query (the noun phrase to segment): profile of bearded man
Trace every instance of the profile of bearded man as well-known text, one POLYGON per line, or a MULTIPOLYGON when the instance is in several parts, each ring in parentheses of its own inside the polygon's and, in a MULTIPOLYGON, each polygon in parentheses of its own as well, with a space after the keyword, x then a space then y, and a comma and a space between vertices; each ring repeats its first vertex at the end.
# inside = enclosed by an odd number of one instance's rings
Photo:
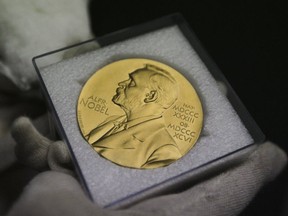
POLYGON ((118 83, 118 87, 115 94, 112 99, 113 103, 118 106, 124 111, 125 115, 119 116, 111 116, 99 125, 98 125, 85 136, 87 140, 101 156, 108 159, 113 162, 127 167, 148 169, 165 166, 173 162, 182 156, 177 145, 165 127, 165 122, 162 114, 170 107, 174 104, 178 96, 178 85, 173 77, 166 71, 156 66, 147 64, 143 67, 131 72, 128 79, 118 83))

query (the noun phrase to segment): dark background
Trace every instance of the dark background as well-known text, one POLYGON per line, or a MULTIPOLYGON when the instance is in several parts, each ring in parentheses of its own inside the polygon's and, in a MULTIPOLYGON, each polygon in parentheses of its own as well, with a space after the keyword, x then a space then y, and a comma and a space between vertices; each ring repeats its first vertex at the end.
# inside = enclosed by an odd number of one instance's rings
MULTIPOLYGON (((228 2, 195 0, 185 1, 180 0, 174 1, 163 0, 159 1, 113 1, 109 0, 101 1, 92 0, 89 6, 92 28, 95 36, 99 36, 161 17, 176 12, 180 12, 188 22, 206 50, 226 77, 242 101, 265 134, 268 140, 275 142, 288 153, 287 141, 288 137, 287 115, 288 105, 287 65, 288 61, 287 47, 288 29, 288 1, 251 1, 232 1, 228 2)), ((274 182, 270 183, 261 190, 256 198, 241 215, 288 215, 286 204, 288 204, 288 173, 287 168, 274 182)))

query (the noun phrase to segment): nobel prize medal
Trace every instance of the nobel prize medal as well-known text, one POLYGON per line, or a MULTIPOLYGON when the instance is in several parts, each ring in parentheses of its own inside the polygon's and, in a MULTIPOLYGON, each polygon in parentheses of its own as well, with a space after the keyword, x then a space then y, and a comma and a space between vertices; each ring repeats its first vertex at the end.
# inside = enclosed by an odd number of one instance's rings
POLYGON ((80 130, 84 138, 99 155, 118 165, 131 168, 148 169, 166 166, 176 161, 186 154, 196 144, 201 132, 203 121, 203 114, 201 102, 196 91, 189 81, 179 72, 170 66, 157 61, 146 59, 131 58, 117 61, 109 64, 99 69, 91 76, 83 87, 78 100, 77 109, 77 117, 80 130))

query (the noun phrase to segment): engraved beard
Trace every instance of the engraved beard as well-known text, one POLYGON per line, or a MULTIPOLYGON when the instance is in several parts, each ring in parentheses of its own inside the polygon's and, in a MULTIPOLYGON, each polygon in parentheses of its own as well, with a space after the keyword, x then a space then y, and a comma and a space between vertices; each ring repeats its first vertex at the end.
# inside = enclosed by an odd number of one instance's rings
POLYGON ((122 98, 120 98, 122 93, 123 95, 124 93, 123 89, 120 87, 119 86, 116 90, 116 94, 113 96, 112 101, 116 104, 120 106, 121 105, 121 101, 120 103, 118 102, 122 100, 122 98), (120 92, 122 92, 123 90, 123 93, 120 92))
POLYGON ((116 94, 113 96, 112 100, 114 103, 122 108, 126 114, 131 113, 131 111, 136 110, 143 105, 143 102, 141 102, 141 96, 137 95, 129 95, 129 97, 126 93, 127 87, 125 86, 122 87, 118 87, 116 90, 116 94))

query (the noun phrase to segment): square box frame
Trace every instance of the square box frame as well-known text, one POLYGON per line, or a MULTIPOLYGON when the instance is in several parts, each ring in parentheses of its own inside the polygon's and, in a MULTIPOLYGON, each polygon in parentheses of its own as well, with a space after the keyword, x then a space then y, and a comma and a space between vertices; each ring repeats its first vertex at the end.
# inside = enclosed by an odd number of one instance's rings
MULTIPOLYGON (((58 62, 53 59, 47 61, 47 57, 48 57, 54 54, 58 54, 67 50, 76 50, 73 56, 77 56, 79 48, 83 49, 83 47, 98 43, 100 49, 109 45, 142 35, 150 32, 171 26, 177 25, 181 32, 183 34, 215 79, 224 83, 227 89, 227 97, 233 107, 239 116, 242 122, 250 134, 254 141, 254 142, 244 147, 209 162, 172 178, 168 179, 160 184, 153 185, 152 187, 141 190, 109 204, 103 207, 118 208, 130 205, 140 200, 160 193, 164 193, 178 187, 190 178, 186 178, 187 176, 200 175, 198 171, 210 164, 217 164, 220 159, 227 159, 237 152, 243 151, 247 148, 254 144, 263 142, 265 138, 262 132, 248 112, 226 79, 217 66, 207 53, 196 36, 187 23, 181 14, 174 14, 149 22, 128 28, 103 36, 77 44, 40 55, 33 58, 33 64, 38 74, 43 92, 47 100, 56 123, 57 128, 61 137, 68 145, 71 148, 67 137, 65 131, 60 122, 60 119, 56 111, 41 74, 41 68, 58 62), (42 61, 44 57, 46 61, 42 61), (180 182, 176 180, 180 178, 180 182)), ((90 195, 87 184, 78 164, 75 162, 76 169, 84 187, 92 199, 91 193, 90 195)), ((72 157, 76 160, 72 153, 72 157)))

